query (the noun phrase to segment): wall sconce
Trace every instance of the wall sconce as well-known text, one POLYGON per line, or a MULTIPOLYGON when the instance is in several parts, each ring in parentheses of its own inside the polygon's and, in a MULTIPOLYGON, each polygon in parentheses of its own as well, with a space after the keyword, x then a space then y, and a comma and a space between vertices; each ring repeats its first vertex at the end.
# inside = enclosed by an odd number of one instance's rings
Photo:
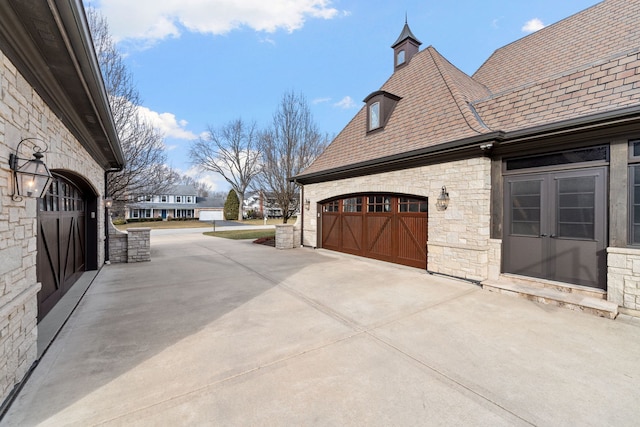
POLYGON ((45 194, 52 181, 52 176, 47 166, 42 160, 44 151, 45 153, 48 147, 44 149, 34 144, 34 148, 33 159, 25 159, 18 157, 20 147, 24 141, 31 140, 36 140, 36 138, 25 138, 21 140, 16 148, 15 154, 11 153, 9 159, 9 164, 10 168, 13 172, 14 182, 13 194, 11 196, 13 201, 21 201, 23 196, 39 198, 45 194), (25 163, 19 164, 20 161, 25 163))
POLYGON ((104 205, 106 209, 110 209, 113 205, 113 199, 110 197, 105 197, 104 200, 104 205))
POLYGON ((304 204, 305 209, 308 210, 310 209, 310 199, 305 199, 304 204))
POLYGON ((446 186, 442 186, 441 192, 437 199, 436 206, 436 207, 438 211, 443 211, 447 209, 450 200, 449 195, 446 189, 446 186))

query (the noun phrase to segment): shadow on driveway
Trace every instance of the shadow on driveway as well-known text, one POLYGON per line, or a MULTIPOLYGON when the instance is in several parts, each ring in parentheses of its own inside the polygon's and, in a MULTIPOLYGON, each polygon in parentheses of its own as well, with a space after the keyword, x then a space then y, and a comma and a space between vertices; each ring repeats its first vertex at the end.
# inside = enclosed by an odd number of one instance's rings
POLYGON ((284 251, 240 241, 185 234, 153 237, 151 263, 106 265, 2 421, 8 425, 22 426, 41 425, 397 425, 454 424, 493 425, 623 425, 639 419, 640 327, 480 290, 469 283, 428 275, 420 270, 318 250, 300 249, 284 251))

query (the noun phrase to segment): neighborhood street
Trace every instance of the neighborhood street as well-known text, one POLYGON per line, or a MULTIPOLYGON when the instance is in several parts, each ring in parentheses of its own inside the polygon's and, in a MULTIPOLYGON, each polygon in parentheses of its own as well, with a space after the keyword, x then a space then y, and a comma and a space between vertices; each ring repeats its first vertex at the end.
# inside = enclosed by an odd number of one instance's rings
POLYGON ((152 233, 150 263, 114 264, 103 267, 68 322, 45 354, 1 423, 7 426, 95 426, 322 425, 333 426, 448 425, 500 426, 529 425, 568 426, 637 425, 640 415, 640 323, 625 316, 611 320, 486 291, 471 283, 429 275, 425 271, 322 250, 305 249, 279 250, 245 241, 235 241, 182 231, 176 234, 152 233))

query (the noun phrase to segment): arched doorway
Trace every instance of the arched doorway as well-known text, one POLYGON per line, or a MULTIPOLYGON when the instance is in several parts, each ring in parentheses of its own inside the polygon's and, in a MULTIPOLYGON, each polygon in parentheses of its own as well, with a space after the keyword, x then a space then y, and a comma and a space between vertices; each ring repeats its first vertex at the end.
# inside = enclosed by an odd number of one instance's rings
POLYGON ((43 285, 38 295, 38 322, 47 314, 85 271, 97 268, 97 222, 96 215, 97 197, 85 182, 67 173, 53 172, 54 179, 46 195, 40 200, 38 216, 37 261, 37 279, 43 285))
POLYGON ((427 261, 428 204, 426 198, 408 195, 390 194, 357 194, 330 200, 322 203, 321 236, 322 247, 328 249, 405 265, 426 269, 427 261))

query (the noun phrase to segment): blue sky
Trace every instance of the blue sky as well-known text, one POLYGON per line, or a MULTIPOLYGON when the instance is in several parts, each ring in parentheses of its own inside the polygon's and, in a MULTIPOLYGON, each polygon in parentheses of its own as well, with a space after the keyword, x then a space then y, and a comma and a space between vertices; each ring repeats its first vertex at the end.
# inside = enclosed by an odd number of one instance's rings
MULTIPOLYGON (((368 94, 379 89, 392 73, 393 61, 391 45, 401 32, 406 16, 412 32, 423 43, 421 48, 432 45, 453 64, 469 75, 473 74, 497 48, 523 37, 544 25, 549 25, 595 4, 598 0, 386 0, 85 0, 85 5, 95 7, 108 19, 112 35, 132 73, 143 102, 139 110, 164 133, 170 166, 195 177, 197 172, 188 158, 189 144, 210 126, 216 128, 238 118, 266 127, 284 93, 292 90, 305 96, 320 131, 333 137, 352 119, 368 94)), ((229 187, 221 178, 211 174, 201 174, 200 178, 208 182, 214 190, 226 191, 229 187)))

